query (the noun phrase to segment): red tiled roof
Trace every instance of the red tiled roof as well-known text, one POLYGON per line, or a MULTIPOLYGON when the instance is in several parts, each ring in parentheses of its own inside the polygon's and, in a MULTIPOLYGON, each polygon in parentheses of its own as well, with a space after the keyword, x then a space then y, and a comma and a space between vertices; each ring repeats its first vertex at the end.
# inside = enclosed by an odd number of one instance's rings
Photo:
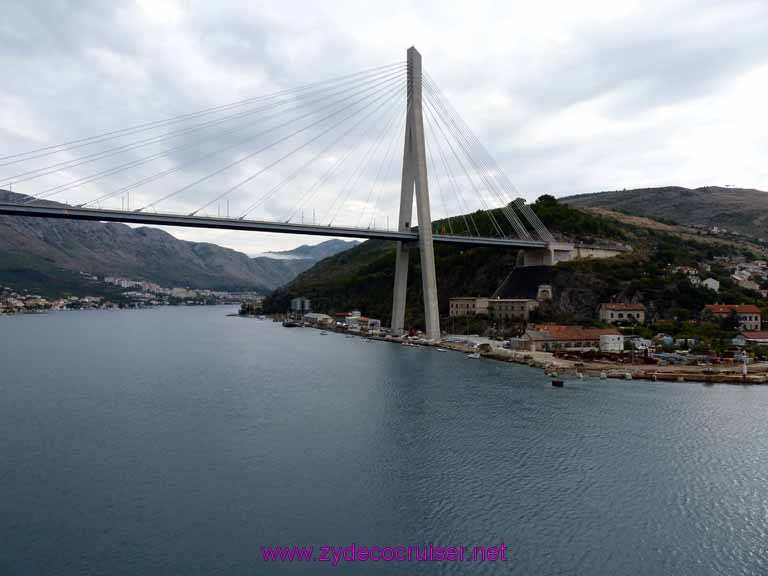
POLYGON ((748 332, 746 331, 742 333, 745 339, 752 340, 768 340, 768 332, 748 332))
POLYGON ((734 311, 738 313, 755 314, 760 314, 761 312, 759 308, 755 305, 747 304, 748 305, 725 304, 716 304, 712 305, 706 305, 705 309, 711 313, 716 314, 728 314, 734 311))
POLYGON ((621 311, 645 311, 645 307, 641 304, 610 303, 606 303, 601 305, 608 310, 621 311))
POLYGON ((531 326, 533 330, 541 332, 548 332, 552 340, 565 341, 599 340, 600 336, 607 335, 620 335, 621 332, 612 328, 587 328, 579 326, 559 325, 549 325, 548 324, 531 326))

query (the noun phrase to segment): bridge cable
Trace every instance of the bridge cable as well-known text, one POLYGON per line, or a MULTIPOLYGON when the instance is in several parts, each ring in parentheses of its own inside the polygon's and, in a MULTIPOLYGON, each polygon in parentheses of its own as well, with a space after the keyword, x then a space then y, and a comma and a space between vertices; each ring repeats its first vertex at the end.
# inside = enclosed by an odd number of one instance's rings
MULTIPOLYGON (((429 74, 425 72, 428 89, 436 94, 438 100, 459 125, 463 126, 465 135, 478 151, 487 170, 493 174, 494 180, 501 184, 500 193, 507 187, 516 195, 520 195, 516 187, 479 139, 444 95, 436 83, 429 74)), ((554 241, 555 239, 531 209, 523 201, 522 204, 515 202, 514 204, 518 209, 523 217, 530 223, 542 239, 546 241, 554 241)), ((507 202, 510 210, 513 204, 510 196, 507 202)))
MULTIPOLYGON (((315 197, 321 186, 325 184, 330 178, 353 154, 358 149, 351 145, 345 155, 339 157, 328 169, 324 174, 315 181, 315 183, 302 193, 299 198, 297 205, 291 213, 287 216, 285 221, 288 222, 300 211, 302 207, 315 197)), ((389 125, 397 116, 397 113, 381 126, 381 130, 386 130, 389 125)), ((375 130, 378 125, 374 125, 371 130, 375 130)))
MULTIPOLYGON (((445 213, 450 234, 453 235, 452 221, 449 210, 448 210, 440 178, 438 178, 435 172, 435 177, 431 180, 435 182, 438 192, 441 201, 444 213, 445 213)), ((425 145, 426 155, 429 162, 429 166, 436 167, 432 153, 429 140, 425 136, 425 145)), ((428 168, 428 173, 432 173, 431 172, 428 168)))
POLYGON ((397 93, 395 90, 387 99, 387 100, 362 117, 346 130, 326 145, 309 160, 300 166, 265 193, 260 196, 256 201, 249 205, 239 218, 244 219, 250 212, 270 198, 277 192, 283 188, 286 184, 294 179, 306 168, 317 161, 336 145, 343 140, 368 120, 374 118, 373 125, 376 125, 380 117, 384 116, 388 109, 388 105, 396 100, 397 93))
POLYGON ((112 139, 166 125, 183 121, 191 117, 212 113, 261 100, 279 97, 287 94, 298 93, 323 85, 344 80, 352 77, 369 75, 384 70, 404 66, 404 61, 390 64, 369 69, 297 87, 287 89, 270 94, 246 99, 223 105, 220 105, 173 117, 144 123, 87 137, 47 146, 15 154, 0 156, 0 161, 19 159, 1 164, 2 166, 17 162, 22 162, 38 157, 59 153, 66 150, 82 147, 106 140, 112 139), (28 157, 41 152, 47 152, 38 156, 28 157))
MULTIPOLYGON (((351 127, 334 140, 327 145, 311 159, 296 169, 268 191, 261 196, 245 210, 239 218, 242 220, 254 209, 259 206, 281 189, 289 182, 296 178, 303 170, 321 158, 334 146, 344 139, 365 121, 373 115, 369 114, 351 127)), ((300 198, 297 204, 300 210, 300 203, 306 191, 300 194, 300 198)), ((375 126, 380 118, 374 118, 373 126, 375 126)), ((381 112, 381 108, 373 111, 376 112, 381 112)), ((392 101, 396 100, 393 95, 392 101)), ((384 117, 384 114, 379 115, 384 117)), ((289 218, 286 222, 290 221, 289 218)))
MULTIPOLYGON (((303 149, 310 144, 361 112, 366 108, 362 108, 342 118, 339 122, 324 130, 310 139, 261 169, 242 180, 214 198, 200 208, 192 212, 190 216, 196 215, 199 211, 204 209, 217 201, 222 199, 233 192, 295 153, 303 149)), ((394 90, 387 92, 372 101, 375 102, 384 98, 386 102, 388 98, 392 97, 400 90, 401 86, 396 86, 394 90)), ((347 108, 342 108, 339 112, 349 109, 347 108)), ((334 113, 325 118, 329 118, 337 113, 334 113)), ((368 107, 371 103, 366 104, 368 107)))
POLYGON ((433 136, 430 140, 435 142, 438 153, 442 163, 444 173, 451 184, 465 227, 466 232, 469 236, 473 236, 472 230, 473 226, 476 232, 479 237, 480 233, 470 208, 466 202, 460 188, 457 183, 456 178, 451 169, 442 146, 441 141, 431 120, 429 113, 425 115, 425 122, 433 136))
MULTIPOLYGON (((210 120, 180 129, 173 130, 141 140, 131 142, 76 158, 15 174, 1 179, 16 184, 29 181, 67 169, 76 167, 125 152, 173 139, 191 133, 239 119, 284 105, 297 102, 295 100, 281 100, 223 117, 210 120)), ((330 87, 342 93, 362 81, 370 82, 370 79, 352 81, 342 89, 337 86, 330 87)), ((239 131, 252 124, 239 125, 233 129, 226 130, 217 134, 219 136, 239 131)), ((292 109, 300 109, 306 106, 305 101, 300 101, 292 109)), ((169 149, 164 152, 167 154, 180 148, 184 149, 192 146, 189 145, 169 149)), ((327 88, 310 94, 321 94, 329 89, 327 88)), ((393 76, 393 71, 378 77, 393 76)), ((319 100, 325 99, 334 93, 323 95, 319 100)))
POLYGON ((356 169, 352 172, 332 204, 321 220, 324 221, 325 217, 329 217, 328 226, 332 226, 335 220, 348 199, 357 183, 366 171, 373 157, 380 147, 382 142, 392 123, 399 116, 395 114, 390 122, 385 127, 367 150, 356 169))
POLYGON ((426 105, 424 109, 434 120, 444 139, 464 173, 471 186, 473 187, 477 196, 480 200, 497 235, 503 238, 504 234, 493 214, 488 208, 485 198, 480 193, 466 166, 457 152, 450 140, 436 114, 429 100, 425 100, 426 105))
MULTIPOLYGON (((137 210, 139 212, 157 204, 191 188, 196 185, 205 181, 255 156, 260 153, 277 145, 307 130, 344 111, 347 106, 356 104, 364 101, 369 96, 364 96, 345 106, 343 106, 299 129, 295 130, 273 142, 259 148, 255 151, 243 156, 219 169, 206 175, 147 205, 137 210)), ((336 106, 376 87, 375 85, 358 92, 350 94, 328 106, 321 108, 322 110, 336 106)), ((383 87, 379 87, 372 93, 375 94, 389 88, 399 81, 387 81, 383 87)), ((278 127, 282 127, 293 122, 288 122, 282 124, 267 131, 268 132, 272 131, 278 127)), ((315 110, 303 116, 303 117, 315 115, 319 110, 315 110)))
MULTIPOLYGON (((394 144, 404 141, 406 121, 407 121, 407 110, 405 115, 403 115, 399 127, 395 130, 394 139, 390 142, 391 154, 389 154, 390 150, 386 151, 389 156, 389 160, 387 163, 387 167, 384 173, 384 180, 386 181, 388 176, 392 173, 392 168, 395 163, 396 152, 397 148, 394 144)), ((375 228, 375 218, 378 205, 384 186, 383 182, 379 187, 374 198, 373 206, 371 210, 371 216, 368 225, 368 229, 375 228)))
POLYGON ((430 100, 430 103, 440 116, 445 126, 450 132, 468 160, 474 166, 478 175, 489 191, 501 204, 501 211, 520 237, 525 240, 530 237, 525 227, 514 212, 508 205, 511 201, 505 200, 501 191, 496 183, 490 170, 484 170, 478 162, 471 153, 469 148, 472 144, 465 131, 461 129, 449 110, 442 107, 442 103, 439 96, 435 94, 429 84, 425 84, 428 93, 435 101, 430 100))
MULTIPOLYGON (((187 166, 209 158, 230 149, 235 148, 264 134, 273 130, 275 127, 268 130, 249 137, 205 155, 177 165, 175 167, 165 170, 143 179, 130 185, 116 190, 98 198, 90 201, 84 204, 85 205, 110 197, 118 195, 128 190, 134 189, 150 182, 155 181, 167 175, 178 171, 187 166)), ((241 219, 246 215, 244 214, 241 219)))
MULTIPOLYGON (((152 161, 167 155, 171 152, 175 152, 195 147, 199 144, 194 142, 178 146, 89 175, 61 185, 51 187, 39 193, 27 202, 50 197, 61 192, 74 188, 152 161)), ((161 172, 154 176, 126 188, 132 189, 176 171, 181 168, 209 158, 227 150, 235 148, 271 132, 308 117, 335 105, 340 101, 348 99, 347 97, 288 120, 214 151, 193 159, 175 167, 161 172)), ((399 75, 388 77, 352 94, 353 95, 362 94, 379 85, 391 81, 396 81, 399 75)), ((288 110, 279 111, 260 119, 262 120, 278 118, 295 109, 303 109, 304 107, 300 105, 288 110)), ((118 191, 100 197, 96 200, 102 200, 107 197, 117 195, 118 191)), ((327 100, 330 96, 324 96, 312 102, 320 102, 327 100)), ((222 135, 239 131, 241 127, 229 131, 225 131, 222 135)), ((84 204, 94 202, 90 201, 84 204)))
MULTIPOLYGON (((367 211, 374 191, 378 186, 380 177, 386 164, 387 170, 386 175, 390 166, 389 158, 393 149, 393 144, 397 141, 400 131, 400 126, 395 122, 395 131, 393 136, 389 141, 373 182, 371 186, 363 208, 357 222, 357 227, 360 227, 367 211)), ((402 120, 401 124, 405 122, 408 114, 408 106, 405 115, 402 115, 402 120)), ((371 223, 375 218, 375 204, 371 214, 371 223)), ((369 221, 368 229, 372 228, 369 221)), ((379 187, 379 192, 381 191, 381 187, 379 187)))

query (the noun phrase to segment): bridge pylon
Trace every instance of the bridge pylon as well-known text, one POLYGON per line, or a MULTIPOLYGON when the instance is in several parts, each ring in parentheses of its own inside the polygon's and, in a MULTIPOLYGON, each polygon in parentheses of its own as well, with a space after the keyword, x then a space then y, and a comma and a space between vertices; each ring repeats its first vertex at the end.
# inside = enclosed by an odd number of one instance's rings
MULTIPOLYGON (((418 242, 420 257, 425 320, 427 338, 440 339, 440 327, 430 205, 425 147, 422 101, 422 67, 421 54, 412 46, 407 52, 407 106, 398 231, 411 231, 414 192, 416 197, 416 204, 418 228, 418 242)), ((404 326, 410 245, 398 240, 396 250, 396 260, 391 328, 394 335, 402 335, 404 326)))

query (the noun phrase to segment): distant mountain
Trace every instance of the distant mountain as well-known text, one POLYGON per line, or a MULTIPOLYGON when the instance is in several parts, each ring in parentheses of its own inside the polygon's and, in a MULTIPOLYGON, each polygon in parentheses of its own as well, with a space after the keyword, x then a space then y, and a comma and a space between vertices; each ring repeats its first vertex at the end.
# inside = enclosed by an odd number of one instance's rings
MULTIPOLYGON (((299 273, 318 261, 319 257, 289 261, 265 257, 251 258, 242 253, 213 244, 182 241, 159 229, 144 227, 135 228, 121 224, 70 220, 0 216, 0 284, 32 289, 49 294, 65 291, 73 293, 92 292, 97 287, 79 272, 101 276, 118 276, 155 282, 161 285, 226 290, 247 290, 267 293, 291 280, 299 273)), ((21 202, 26 196, 0 190, 0 201, 21 202)), ((318 249, 319 254, 331 247, 318 249)))
POLYGON ((352 248, 359 244, 361 241, 354 240, 346 241, 338 239, 331 239, 315 245, 302 245, 289 251, 271 252, 266 253, 263 255, 270 258, 287 259, 303 259, 320 260, 352 248))
POLYGON ((768 193, 761 190, 711 186, 693 189, 677 187, 648 188, 594 193, 563 197, 560 201, 580 208, 603 208, 680 224, 723 228, 730 231, 735 231, 756 238, 768 239, 768 193))

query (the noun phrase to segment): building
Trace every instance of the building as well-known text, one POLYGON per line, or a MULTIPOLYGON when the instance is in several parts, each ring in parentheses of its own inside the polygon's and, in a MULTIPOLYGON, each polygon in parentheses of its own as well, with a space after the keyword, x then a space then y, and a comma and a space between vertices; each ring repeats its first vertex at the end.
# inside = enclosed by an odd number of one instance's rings
POLYGON ((738 286, 745 289, 756 291, 760 291, 760 285, 756 282, 750 279, 738 279, 737 282, 738 286))
POLYGON ((333 323, 333 318, 328 315, 320 313, 310 313, 303 314, 303 320, 309 324, 318 325, 329 325, 333 323))
POLYGON ((521 337, 510 340, 510 346, 517 349, 538 352, 542 351, 551 352, 558 350, 577 351, 595 351, 600 349, 601 336, 610 335, 618 336, 621 332, 612 328, 605 329, 593 328, 586 328, 578 326, 550 325, 532 325, 521 337))
POLYGON ((336 312, 333 316, 337 325, 341 325, 350 326, 356 322, 355 318, 361 317, 361 312, 357 310, 353 310, 348 312, 336 312))
POLYGON ((553 289, 551 285, 547 284, 542 284, 538 286, 536 300, 540 301, 549 300, 553 299, 553 289))
POLYGON ((742 333, 744 344, 750 344, 762 346, 768 346, 768 332, 758 331, 746 331, 742 333))
POLYGON ((456 297, 449 300, 449 316, 454 317, 482 315, 487 315, 489 311, 488 306, 489 299, 484 297, 456 297))
POLYGON ((350 329, 363 331, 364 332, 378 333, 381 328, 381 320, 361 316, 347 317, 347 325, 350 329))
POLYGON ((719 281, 713 278, 707 278, 702 282, 702 286, 711 290, 715 292, 719 292, 720 285, 719 281))
POLYGON ((646 318, 646 312, 645 307, 641 304, 606 303, 602 303, 599 308, 598 314, 601 321, 611 324, 631 322, 644 323, 646 318))
POLYGON ((624 336, 620 334, 605 334, 600 336, 599 343, 599 348, 601 352, 609 352, 614 353, 623 352, 624 348, 624 336))
POLYGON ((530 299, 502 299, 501 298, 488 300, 488 315, 494 320, 499 321, 509 320, 528 321, 530 316, 531 311, 538 307, 538 301, 530 299))
POLYGON ((637 351, 641 351, 650 350, 653 346, 653 340, 643 338, 639 336, 633 335, 625 336, 624 341, 628 343, 631 348, 637 351))
POLYGON ((291 300, 291 312, 298 313, 303 315, 307 313, 311 312, 311 304, 310 300, 304 297, 296 297, 291 300))
POLYGON ((673 269, 674 273, 682 274, 688 276, 694 276, 698 275, 698 269, 693 267, 687 266, 678 266, 673 269))
POLYGON ((706 318, 717 319, 724 319, 729 317, 735 313, 737 317, 740 329, 744 331, 760 331, 762 327, 761 311, 757 306, 749 304, 747 305, 725 304, 715 304, 711 305, 706 305, 701 315, 706 318))

